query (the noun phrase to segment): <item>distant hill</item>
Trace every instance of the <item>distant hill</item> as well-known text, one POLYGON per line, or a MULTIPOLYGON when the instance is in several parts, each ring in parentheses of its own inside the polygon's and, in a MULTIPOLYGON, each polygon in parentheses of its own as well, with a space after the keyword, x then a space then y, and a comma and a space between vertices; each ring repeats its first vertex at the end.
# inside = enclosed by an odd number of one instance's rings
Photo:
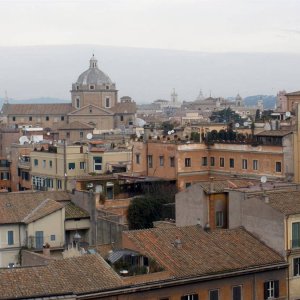
POLYGON ((276 96, 270 95, 255 95, 253 96, 249 96, 244 98, 244 101, 247 106, 255 106, 257 105, 257 101, 263 99, 264 109, 274 109, 275 107, 276 100, 276 96))

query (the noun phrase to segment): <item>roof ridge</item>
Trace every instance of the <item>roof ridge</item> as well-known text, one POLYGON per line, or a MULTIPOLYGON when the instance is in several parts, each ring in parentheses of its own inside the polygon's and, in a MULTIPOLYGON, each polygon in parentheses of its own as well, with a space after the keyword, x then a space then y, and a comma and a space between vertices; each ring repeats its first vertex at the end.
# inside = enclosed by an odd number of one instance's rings
POLYGON ((48 198, 44 200, 36 207, 25 217, 20 221, 26 223, 34 214, 42 208, 46 206, 46 204, 50 202, 50 201, 54 201, 61 207, 59 208, 63 207, 63 206, 54 200, 53 200, 49 198, 48 198))

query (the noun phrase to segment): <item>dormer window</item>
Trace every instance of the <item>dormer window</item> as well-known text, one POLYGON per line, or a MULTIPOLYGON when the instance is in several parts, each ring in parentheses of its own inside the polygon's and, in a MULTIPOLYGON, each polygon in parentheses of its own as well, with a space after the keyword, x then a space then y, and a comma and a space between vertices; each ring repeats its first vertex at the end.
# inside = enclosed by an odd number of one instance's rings
POLYGON ((109 88, 108 84, 107 86, 106 84, 106 90, 110 89, 109 88))
POLYGON ((79 85, 76 85, 76 90, 79 90, 79 85))
POLYGON ((94 90, 95 88, 95 86, 94 85, 90 85, 90 90, 94 90))

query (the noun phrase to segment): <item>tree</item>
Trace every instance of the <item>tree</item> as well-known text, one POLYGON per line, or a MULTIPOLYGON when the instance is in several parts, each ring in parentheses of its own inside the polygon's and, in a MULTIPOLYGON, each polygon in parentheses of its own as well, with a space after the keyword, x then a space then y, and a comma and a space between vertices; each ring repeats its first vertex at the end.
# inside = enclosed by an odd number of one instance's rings
POLYGON ((147 196, 134 198, 130 204, 128 208, 128 213, 127 218, 128 216, 129 229, 136 229, 153 228, 153 222, 159 220, 161 217, 162 207, 163 203, 156 198, 151 197, 147 196))
POLYGON ((168 134, 168 131, 170 131, 174 129, 174 124, 170 123, 172 122, 167 121, 162 123, 163 134, 166 135, 168 134))
POLYGON ((166 217, 171 217, 170 205, 174 204, 175 200, 176 188, 173 186, 165 183, 163 184, 157 184, 149 185, 146 190, 143 191, 145 192, 144 196, 137 197, 132 200, 128 208, 127 219, 128 219, 129 229, 138 229, 153 228, 153 222, 160 220, 166 217))
POLYGON ((219 111, 214 111, 210 117, 210 120, 214 122, 228 123, 232 122, 242 124, 242 120, 239 114, 238 114, 229 107, 219 111))

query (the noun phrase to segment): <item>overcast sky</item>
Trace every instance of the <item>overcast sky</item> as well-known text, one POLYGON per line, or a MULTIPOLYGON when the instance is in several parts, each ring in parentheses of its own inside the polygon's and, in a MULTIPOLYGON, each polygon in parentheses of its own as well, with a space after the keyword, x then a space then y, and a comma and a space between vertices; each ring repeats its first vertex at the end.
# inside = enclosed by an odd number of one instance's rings
POLYGON ((43 96, 70 99, 69 91, 72 83, 88 66, 88 61, 93 52, 99 60, 99 65, 116 83, 121 95, 129 95, 139 102, 146 102, 169 97, 172 88, 176 88, 181 99, 194 100, 201 88, 206 95, 221 96, 234 96, 239 92, 244 96, 259 94, 273 94, 282 89, 292 91, 300 89, 300 0, 53 0, 0 0, 0 98, 8 91, 9 97, 19 99, 34 98, 43 96))
POLYGON ((236 51, 241 52, 300 52, 300 0, 294 0, 0 0, 0 29, 1 35, 0 46, 49 45, 90 44, 117 46, 155 48, 216 52, 236 51))

